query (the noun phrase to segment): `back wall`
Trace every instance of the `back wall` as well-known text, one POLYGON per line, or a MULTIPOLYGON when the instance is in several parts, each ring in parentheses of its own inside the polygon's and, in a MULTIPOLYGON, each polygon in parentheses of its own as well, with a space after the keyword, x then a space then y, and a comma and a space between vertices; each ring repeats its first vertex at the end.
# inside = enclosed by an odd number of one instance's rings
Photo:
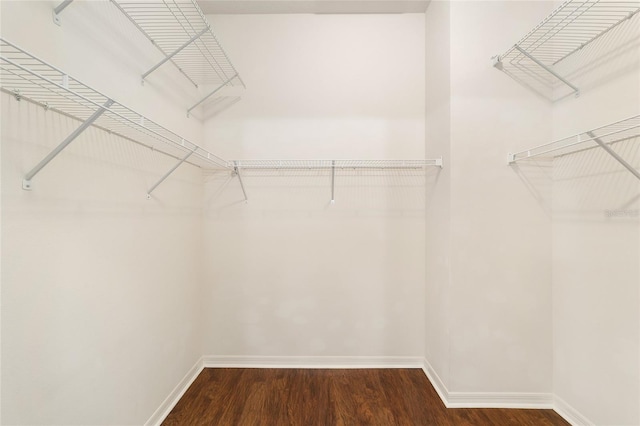
MULTIPOLYGON (((209 176, 206 180, 204 239, 205 243, 206 285, 203 307, 205 319, 204 354, 279 356, 423 356, 424 301, 424 171, 340 171, 336 177, 336 204, 330 204, 330 174, 316 171, 248 171, 242 175, 250 202, 244 203, 238 180, 226 174, 209 176)), ((229 15, 209 16, 216 33, 241 72, 248 89, 240 102, 222 99, 206 110, 205 140, 209 147, 227 158, 326 158, 333 159, 424 158, 424 14, 396 15, 229 15)))

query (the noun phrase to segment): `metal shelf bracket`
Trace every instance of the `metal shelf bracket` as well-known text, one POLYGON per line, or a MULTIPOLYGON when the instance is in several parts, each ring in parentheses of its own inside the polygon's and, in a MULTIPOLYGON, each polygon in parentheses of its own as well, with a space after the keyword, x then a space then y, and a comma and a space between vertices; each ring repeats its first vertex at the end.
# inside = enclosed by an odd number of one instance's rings
POLYGON ((53 17, 53 21, 56 25, 60 26, 61 25, 61 21, 59 16, 60 14, 73 0, 64 0, 64 1, 54 8, 52 13, 53 17))
POLYGON ((102 107, 97 110, 75 130, 53 150, 30 171, 24 176, 22 187, 25 190, 31 190, 32 186, 31 181, 33 177, 62 151, 104 113, 106 109, 110 107, 115 102, 109 98, 103 105, 102 107))
POLYGON ((331 177, 331 204, 334 204, 335 202, 334 192, 335 186, 335 160, 332 160, 331 165, 332 172, 331 177))
POLYGON ((636 178, 640 179, 640 172, 615 152, 610 146, 605 143, 592 132, 589 131, 585 133, 590 136, 593 140, 595 142, 602 148, 617 161, 633 174, 636 178))
POLYGON ((243 184, 242 177, 240 173, 240 170, 238 166, 238 161, 233 161, 234 165, 233 174, 237 176, 242 190, 244 196, 245 202, 248 202, 248 198, 243 184))
POLYGON ((572 89, 576 97, 578 97, 580 93, 579 88, 572 84, 543 63, 536 58, 528 52, 523 49, 517 44, 513 47, 547 72, 552 75, 557 79, 572 89))
POLYGON ((196 148, 189 152, 176 164, 151 187, 147 193, 147 199, 151 199, 151 193, 163 182, 181 165, 197 150, 197 146, 196 148))
POLYGON ((174 51, 168 55, 161 61, 146 72, 142 76, 142 82, 144 83, 145 78, 154 71, 171 59, 177 54, 181 51, 199 38, 205 33, 211 29, 209 27, 205 27, 204 29, 194 36, 189 40, 179 47, 174 51))

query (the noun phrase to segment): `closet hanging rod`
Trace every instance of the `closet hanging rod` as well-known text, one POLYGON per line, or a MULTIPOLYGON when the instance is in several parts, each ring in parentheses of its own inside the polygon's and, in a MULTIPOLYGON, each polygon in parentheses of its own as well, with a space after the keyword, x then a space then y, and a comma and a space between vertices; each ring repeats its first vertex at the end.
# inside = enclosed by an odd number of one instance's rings
POLYGON ((162 147, 159 151, 175 157, 183 157, 185 152, 191 152, 197 160, 196 165, 209 168, 228 169, 227 161, 211 153, 108 97, 75 79, 56 67, 30 54, 4 39, 0 38, 0 85, 3 91, 11 93, 19 100, 24 98, 50 109, 79 120, 83 123, 24 177, 23 189, 31 189, 31 179, 47 164, 88 127, 94 125, 124 138, 155 147, 160 142, 162 147))

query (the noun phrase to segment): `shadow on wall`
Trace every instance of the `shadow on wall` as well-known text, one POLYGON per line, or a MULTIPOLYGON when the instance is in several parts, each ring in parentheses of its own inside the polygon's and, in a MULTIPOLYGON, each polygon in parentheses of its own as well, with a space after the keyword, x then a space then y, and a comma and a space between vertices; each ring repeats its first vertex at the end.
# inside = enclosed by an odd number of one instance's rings
POLYGON ((591 90, 620 76, 637 70, 640 65, 640 55, 638 49, 640 45, 640 12, 631 19, 615 28, 601 37, 595 40, 582 50, 562 61, 558 64, 556 70, 570 81, 578 86, 582 92, 591 90))
POLYGON ((528 191, 548 217, 550 218, 552 214, 552 191, 553 169, 553 158, 537 158, 512 164, 511 167, 523 183, 528 191))
POLYGON ((205 121, 214 118, 240 101, 241 101, 241 96, 223 96, 216 98, 209 101, 203 106, 203 115, 202 120, 205 121))
MULTIPOLYGON (((610 221, 640 221, 640 181, 598 146, 550 158, 540 158, 521 161, 511 166, 531 194, 548 215, 560 219, 564 218, 574 220, 600 222, 604 219, 610 221)), ((640 170, 640 137, 610 144, 616 152, 632 165, 640 170)))
MULTIPOLYGON (((554 162, 554 214, 559 220, 609 222, 640 222, 640 181, 635 176, 625 169, 602 149, 593 148, 568 155, 557 157, 554 162)), ((640 170, 640 137, 612 144, 615 151, 633 166, 640 170)))

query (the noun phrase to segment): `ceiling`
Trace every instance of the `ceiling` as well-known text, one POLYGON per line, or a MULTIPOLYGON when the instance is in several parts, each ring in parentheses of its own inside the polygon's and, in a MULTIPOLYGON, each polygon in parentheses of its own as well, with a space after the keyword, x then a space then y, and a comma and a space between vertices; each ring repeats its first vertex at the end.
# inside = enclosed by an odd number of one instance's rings
POLYGON ((421 13, 425 12, 430 0, 349 0, 345 1, 339 0, 292 0, 284 1, 262 0, 196 0, 205 14, 296 14, 372 14, 395 13, 421 13))

